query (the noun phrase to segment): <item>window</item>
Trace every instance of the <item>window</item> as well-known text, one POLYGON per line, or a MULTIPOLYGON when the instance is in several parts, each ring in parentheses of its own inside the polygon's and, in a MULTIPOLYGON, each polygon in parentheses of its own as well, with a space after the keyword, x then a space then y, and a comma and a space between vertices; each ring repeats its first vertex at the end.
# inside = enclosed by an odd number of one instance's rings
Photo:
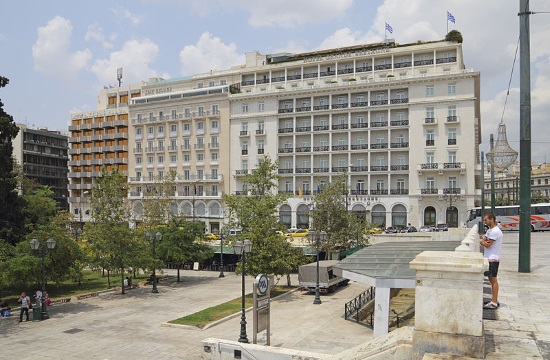
POLYGON ((384 122, 385 118, 385 114, 383 113, 377 113, 375 117, 376 118, 376 122, 384 122))
POLYGON ((242 113, 248 113, 248 104, 242 104, 242 113))
POLYGON ((348 140, 344 137, 339 137, 338 140, 338 145, 346 145, 347 141, 348 140))
POLYGON ((265 146, 264 140, 259 140, 257 145, 258 147, 258 149, 264 150, 264 146, 265 146))
POLYGON ((343 157, 339 157, 337 163, 338 163, 338 167, 346 167, 347 165, 347 159, 343 157))
POLYGON ((197 88, 203 88, 204 84, 201 82, 197 84, 197 88))
POLYGON ((242 160, 241 167, 242 170, 248 170, 248 160, 242 160))
POLYGON ((190 161, 190 154, 184 154, 184 156, 183 160, 185 163, 189 163, 190 161))
POLYGON ((292 127, 292 120, 286 120, 285 123, 285 129, 292 129, 293 125, 292 127))
POLYGON ((265 125, 264 121, 259 121, 258 124, 258 130, 259 134, 263 134, 265 130, 265 125))
POLYGON ((451 163, 456 163, 457 161, 457 152, 455 151, 449 151, 448 154, 448 162, 451 163))
POLYGON ((404 99, 405 97, 405 92, 400 90, 401 91, 397 91, 396 94, 396 98, 399 99, 404 99))
POLYGON ((454 176, 450 176, 448 180, 448 182, 449 188, 454 189, 458 188, 457 187, 457 178, 454 176))
POLYGON ((434 108, 432 107, 427 107, 426 110, 426 118, 433 119, 434 117, 434 108))
POLYGON ((357 158, 355 162, 359 168, 360 167, 366 166, 366 162, 365 158, 357 158))
POLYGON ((171 124, 170 127, 170 133, 177 133, 177 124, 171 124))
POLYGON ((328 168, 328 159, 326 158, 321 158, 319 163, 321 168, 325 168, 324 169, 328 168))
POLYGON ((320 106, 327 106, 328 104, 328 98, 320 98, 320 106))
POLYGON ((431 97, 429 96, 434 96, 434 87, 433 85, 430 85, 426 86, 426 96, 431 97))
POLYGON ((218 179, 218 169, 216 168, 212 168, 211 171, 211 179, 218 179))
POLYGON ((164 162, 164 157, 165 156, 162 155, 158 156, 158 162, 159 164, 163 164, 164 162))
POLYGON ((148 127, 148 131, 149 137, 153 135, 154 135, 154 127, 150 126, 152 127, 148 127))
POLYGON ((453 96, 456 95, 456 84, 452 83, 450 84, 448 84, 448 94, 449 96, 453 96))
POLYGON ((396 159, 397 165, 406 165, 405 158, 405 156, 403 155, 398 155, 396 159))
POLYGON ((190 180, 190 170, 184 170, 183 172, 184 176, 184 180, 190 180))
POLYGON ((186 149, 190 149, 190 139, 186 138, 187 139, 183 139, 183 148, 186 149))
POLYGON ((290 170, 293 168, 293 164, 291 160, 285 160, 285 169, 290 170))
POLYGON ((142 122, 142 114, 137 114, 137 118, 139 124, 140 123, 142 122))
POLYGON ((153 112, 149 112, 149 119, 151 122, 154 121, 154 116, 153 112))
POLYGON ((171 118, 173 119, 177 119, 177 112, 174 108, 172 111, 171 109, 171 118))
POLYGON ((321 138, 319 141, 320 146, 328 146, 328 139, 326 138, 321 138))
POLYGON ((365 117, 362 115, 358 115, 357 118, 357 123, 360 124, 365 124, 365 117))
MULTIPOLYGON (((204 179, 204 170, 202 169, 197 169, 197 179, 201 180, 204 179)), ((203 186, 202 185, 198 185, 200 186, 197 186, 198 192, 200 194, 202 194, 203 191, 202 190, 203 186), (200 188, 200 192, 199 190, 200 188)))
POLYGON ((346 124, 346 117, 344 116, 339 116, 337 121, 338 125, 342 125, 346 124))
POLYGON ((215 85, 214 81, 209 81, 209 87, 213 87, 215 85))
POLYGON ((184 132, 190 132, 190 125, 192 124, 188 123, 184 123, 186 124, 183 124, 183 128, 184 132))
POLYGON ((338 99, 338 104, 344 104, 346 101, 346 97, 344 96, 339 96, 338 99))
POLYGON ((385 100, 385 94, 384 92, 380 92, 376 94, 376 100, 379 101, 385 100))
POLYGON ((142 157, 136 157, 136 164, 142 164, 142 157))
POLYGON ((197 122, 196 125, 197 132, 204 132, 204 122, 200 121, 201 122, 197 122))
POLYGON ((219 146, 218 141, 218 137, 216 136, 211 136, 210 139, 211 147, 215 147, 214 148, 219 146))
POLYGON ((428 177, 426 180, 426 188, 429 189, 435 189, 435 178, 433 177, 428 177))
POLYGON ((285 184, 285 192, 290 193, 292 192, 292 182, 290 181, 286 181, 285 184))
POLYGON ((397 143, 399 144, 403 144, 404 142, 405 137, 404 136, 403 134, 398 134, 397 139, 397 143))
POLYGON ((154 157, 153 156, 149 156, 148 159, 148 164, 153 164, 154 160, 154 157))
POLYGON ((204 107, 202 106, 197 106, 198 117, 199 116, 204 116, 204 107))
POLYGON ((141 128, 136 128, 136 138, 141 138, 142 136, 142 128, 140 127, 141 128))
POLYGON ((158 136, 164 136, 164 127, 163 125, 159 125, 157 130, 158 136))
POLYGON ((399 111, 401 112, 397 112, 396 117, 397 115, 397 120, 401 121, 406 120, 405 112, 399 111))
POLYGON ((384 144, 385 142, 385 136, 382 134, 377 134, 376 137, 376 143, 379 144, 384 144))
POLYGON ((163 111, 159 111, 159 119, 160 121, 164 121, 164 113, 163 111))
POLYGON ((218 115, 219 113, 219 105, 215 104, 214 105, 213 104, 211 108, 212 110, 212 114, 214 115, 218 115))
POLYGON ((429 164, 431 164, 435 163, 435 153, 433 152, 426 152, 426 162, 429 164))
POLYGON ((456 117, 456 106, 454 105, 450 106, 448 106, 448 116, 451 117, 456 117))
POLYGON ((258 105, 258 112, 264 112, 265 108, 265 106, 264 102, 259 102, 258 105))
POLYGON ((241 125, 241 133, 244 134, 248 134, 248 122, 243 122, 241 125))
POLYGON ((190 108, 185 108, 184 111, 185 117, 190 117, 190 108))
POLYGON ((365 137, 363 136, 357 136, 356 139, 356 143, 357 145, 361 145, 366 144, 365 137))
POLYGON ((381 179, 377 180, 376 185, 376 189, 380 191, 383 190, 385 190, 385 187, 384 180, 379 180, 381 179))
POLYGON ((219 153, 217 152, 212 152, 211 155, 211 161, 217 161, 219 156, 219 153))
POLYGON ((377 166, 385 166, 385 160, 384 156, 377 156, 376 158, 376 162, 377 166))
POLYGON ((170 163, 177 163, 177 155, 171 155, 170 158, 170 163))
POLYGON ((204 154, 202 153, 198 153, 197 156, 197 162, 203 162, 204 160, 204 154))
POLYGON ((220 85, 226 85, 227 84, 227 80, 223 79, 221 80, 220 81, 220 85))
POLYGON ((327 126, 328 126, 328 119, 324 118, 320 118, 322 119, 319 119, 319 125, 324 127, 327 126))
POLYGON ((396 186, 397 184, 397 189, 401 191, 405 189, 405 180, 403 179, 397 179, 396 186))
POLYGON ((448 131, 448 138, 451 139, 456 139, 456 128, 449 128, 448 131))
POLYGON ((159 140, 158 143, 158 150, 160 151, 164 151, 164 140, 159 140))

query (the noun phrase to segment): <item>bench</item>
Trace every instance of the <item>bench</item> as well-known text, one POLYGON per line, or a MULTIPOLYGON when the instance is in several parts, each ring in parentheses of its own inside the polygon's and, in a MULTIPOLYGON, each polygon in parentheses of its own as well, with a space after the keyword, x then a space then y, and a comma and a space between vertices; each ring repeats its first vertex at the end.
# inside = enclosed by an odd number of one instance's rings
POLYGON ((97 297, 98 296, 98 292, 91 292, 89 293, 82 294, 80 295, 76 295, 76 299, 79 300, 85 299, 93 297, 97 297))
POLYGON ((51 305, 62 303, 67 303, 71 301, 71 298, 60 298, 62 299, 51 300, 50 306, 51 305))

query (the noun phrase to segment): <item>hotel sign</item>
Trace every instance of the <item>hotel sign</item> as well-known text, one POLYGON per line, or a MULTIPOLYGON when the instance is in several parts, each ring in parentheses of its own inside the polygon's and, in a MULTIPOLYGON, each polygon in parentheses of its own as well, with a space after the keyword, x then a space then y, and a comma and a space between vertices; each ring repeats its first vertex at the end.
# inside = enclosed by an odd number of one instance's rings
POLYGON ((170 87, 162 87, 164 88, 148 89, 144 91, 144 96, 151 95, 167 93, 172 92, 172 88, 170 87))
POLYGON ((389 48, 378 48, 380 49, 366 50, 362 50, 358 51, 327 55, 323 56, 315 56, 304 59, 304 63, 318 62, 322 61, 335 60, 355 57, 371 55, 380 54, 386 53, 390 51, 389 48))

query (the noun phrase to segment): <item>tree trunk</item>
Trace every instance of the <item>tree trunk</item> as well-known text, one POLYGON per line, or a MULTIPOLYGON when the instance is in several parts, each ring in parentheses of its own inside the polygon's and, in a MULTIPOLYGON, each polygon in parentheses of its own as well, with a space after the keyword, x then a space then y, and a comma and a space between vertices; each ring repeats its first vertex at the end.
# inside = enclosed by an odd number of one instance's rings
POLYGON ((123 295, 125 294, 124 281, 124 270, 122 267, 121 272, 121 278, 122 290, 121 294, 123 295))
POLYGON ((291 280, 290 273, 288 273, 286 274, 287 278, 287 286, 290 287, 291 287, 291 280))
POLYGON ((110 271, 108 268, 107 272, 108 282, 108 286, 109 290, 111 288, 110 279, 110 271))
POLYGON ((177 271, 177 282, 180 282, 180 270, 181 266, 178 266, 177 271))

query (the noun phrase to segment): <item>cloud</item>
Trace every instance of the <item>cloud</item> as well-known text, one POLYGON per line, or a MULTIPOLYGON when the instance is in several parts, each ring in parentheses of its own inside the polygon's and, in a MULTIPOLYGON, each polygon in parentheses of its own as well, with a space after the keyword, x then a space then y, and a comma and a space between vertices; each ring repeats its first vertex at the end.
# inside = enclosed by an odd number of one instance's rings
POLYGON ((343 17, 353 3, 353 0, 341 0, 337 1, 329 0, 302 0, 298 1, 292 0, 265 1, 251 0, 236 0, 232 2, 233 6, 237 5, 250 12, 249 24, 254 27, 282 27, 287 28, 306 24, 317 23, 323 23, 327 21, 343 17))
POLYGON ((220 38, 215 37, 208 32, 204 32, 200 37, 196 45, 190 45, 186 46, 180 51, 179 55, 182 66, 181 72, 184 76, 213 70, 226 69, 234 65, 243 64, 246 58, 237 51, 237 47, 234 43, 224 44, 220 38))
POLYGON ((127 84, 133 84, 138 83, 142 80, 146 80, 150 77, 160 76, 165 78, 170 77, 166 74, 161 74, 157 71, 151 68, 151 64, 156 60, 159 52, 159 48, 155 43, 148 39, 142 40, 132 40, 125 42, 120 50, 112 52, 108 59, 97 59, 91 67, 91 70, 95 75, 102 85, 115 84, 116 80, 117 69, 123 67, 123 82, 127 84))
POLYGON ((114 40, 115 35, 111 35, 108 40, 103 33, 103 29, 96 23, 95 23, 88 26, 88 29, 85 35, 85 41, 93 41, 101 45, 104 49, 109 49, 113 47, 113 43, 110 41, 114 40))
POLYGON ((127 20, 131 22, 134 26, 136 26, 140 24, 142 19, 142 16, 132 14, 128 9, 118 6, 118 7, 109 9, 111 10, 111 11, 119 21, 123 21, 127 20))
POLYGON ((52 19, 43 27, 38 28, 38 37, 32 48, 32 54, 34 61, 34 68, 38 71, 53 76, 69 79, 76 73, 81 70, 86 68, 92 56, 91 50, 87 49, 79 51, 71 52, 70 47, 70 42, 73 28, 69 20, 59 16, 57 16, 52 19))

